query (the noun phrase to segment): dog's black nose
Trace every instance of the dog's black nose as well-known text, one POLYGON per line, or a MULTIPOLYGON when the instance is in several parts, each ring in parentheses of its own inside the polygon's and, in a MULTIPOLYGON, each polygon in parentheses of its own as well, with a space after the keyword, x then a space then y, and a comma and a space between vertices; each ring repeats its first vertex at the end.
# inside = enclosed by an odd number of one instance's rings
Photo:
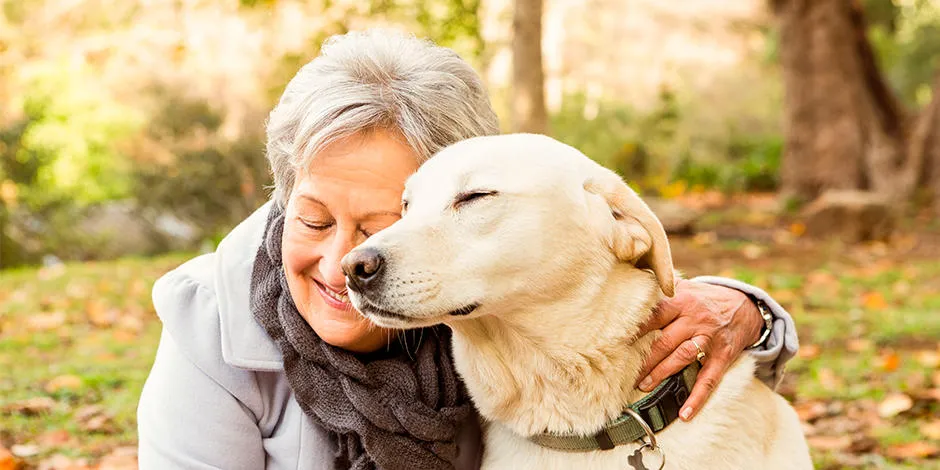
POLYGON ((359 250, 355 250, 346 255, 341 262, 343 271, 352 284, 360 290, 367 288, 370 284, 374 284, 381 274, 384 266, 384 259, 381 252, 373 248, 364 248, 359 250))

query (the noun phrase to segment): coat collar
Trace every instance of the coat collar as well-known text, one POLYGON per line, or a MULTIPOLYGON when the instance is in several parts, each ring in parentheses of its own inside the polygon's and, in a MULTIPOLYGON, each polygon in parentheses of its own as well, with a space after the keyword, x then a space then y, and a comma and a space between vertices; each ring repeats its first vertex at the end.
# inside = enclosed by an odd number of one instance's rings
POLYGON ((268 202, 258 209, 228 234, 220 243, 215 253, 215 290, 218 301, 220 319, 222 354, 226 363, 236 367, 253 370, 274 371, 283 369, 282 353, 260 325, 256 321, 249 307, 250 284, 255 257, 263 241, 265 227, 273 202, 268 202))

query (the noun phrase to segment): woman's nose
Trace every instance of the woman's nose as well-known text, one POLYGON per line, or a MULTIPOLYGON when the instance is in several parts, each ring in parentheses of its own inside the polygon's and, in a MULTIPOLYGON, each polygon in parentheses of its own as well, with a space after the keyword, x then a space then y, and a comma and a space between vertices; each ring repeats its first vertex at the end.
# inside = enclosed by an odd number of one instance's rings
POLYGON ((323 280, 332 288, 338 290, 345 288, 345 275, 342 268, 342 258, 353 249, 357 245, 346 237, 336 237, 327 251, 320 260, 319 269, 323 280))

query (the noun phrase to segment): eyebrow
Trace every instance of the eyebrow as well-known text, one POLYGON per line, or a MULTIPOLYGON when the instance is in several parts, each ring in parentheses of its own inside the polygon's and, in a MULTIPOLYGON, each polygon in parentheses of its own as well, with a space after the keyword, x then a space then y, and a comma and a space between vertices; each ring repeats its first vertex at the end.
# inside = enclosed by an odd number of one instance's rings
MULTIPOLYGON (((380 215, 385 215, 398 216, 402 215, 400 211, 389 211, 381 210, 379 211, 374 211, 363 214, 363 217, 368 217, 380 215)), ((320 205, 324 207, 329 207, 325 203, 311 195, 307 194, 300 194, 298 197, 320 205)))

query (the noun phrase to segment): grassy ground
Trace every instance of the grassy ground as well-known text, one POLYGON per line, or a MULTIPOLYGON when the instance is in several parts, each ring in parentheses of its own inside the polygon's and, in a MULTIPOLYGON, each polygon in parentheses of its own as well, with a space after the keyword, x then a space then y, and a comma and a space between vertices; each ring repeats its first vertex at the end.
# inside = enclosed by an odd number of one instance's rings
MULTIPOLYGON (((723 225, 712 219, 713 232, 673 240, 677 266, 689 275, 716 274, 739 278, 767 289, 793 313, 800 333, 802 353, 791 362, 781 393, 794 403, 805 423, 817 468, 940 468, 936 458, 940 441, 940 241, 937 231, 905 231, 890 244, 845 245, 807 241, 798 236, 798 227, 753 223, 745 229, 722 230, 723 225)), ((136 401, 154 355, 160 328, 148 295, 154 280, 186 258, 175 256, 68 265, 62 268, 25 270, 0 273, 0 399, 0 445, 13 451, 26 466, 63 466, 133 468, 136 401)))
POLYGON ((150 288, 159 276, 186 259, 178 255, 151 259, 131 259, 102 263, 73 264, 60 268, 3 272, 0 277, 0 370, 4 371, 0 380, 0 445, 26 457, 27 464, 39 464, 59 453, 80 469, 84 459, 89 465, 108 457, 113 462, 130 453, 125 447, 136 445, 136 403, 153 359, 160 332, 160 325, 150 301, 150 288))

